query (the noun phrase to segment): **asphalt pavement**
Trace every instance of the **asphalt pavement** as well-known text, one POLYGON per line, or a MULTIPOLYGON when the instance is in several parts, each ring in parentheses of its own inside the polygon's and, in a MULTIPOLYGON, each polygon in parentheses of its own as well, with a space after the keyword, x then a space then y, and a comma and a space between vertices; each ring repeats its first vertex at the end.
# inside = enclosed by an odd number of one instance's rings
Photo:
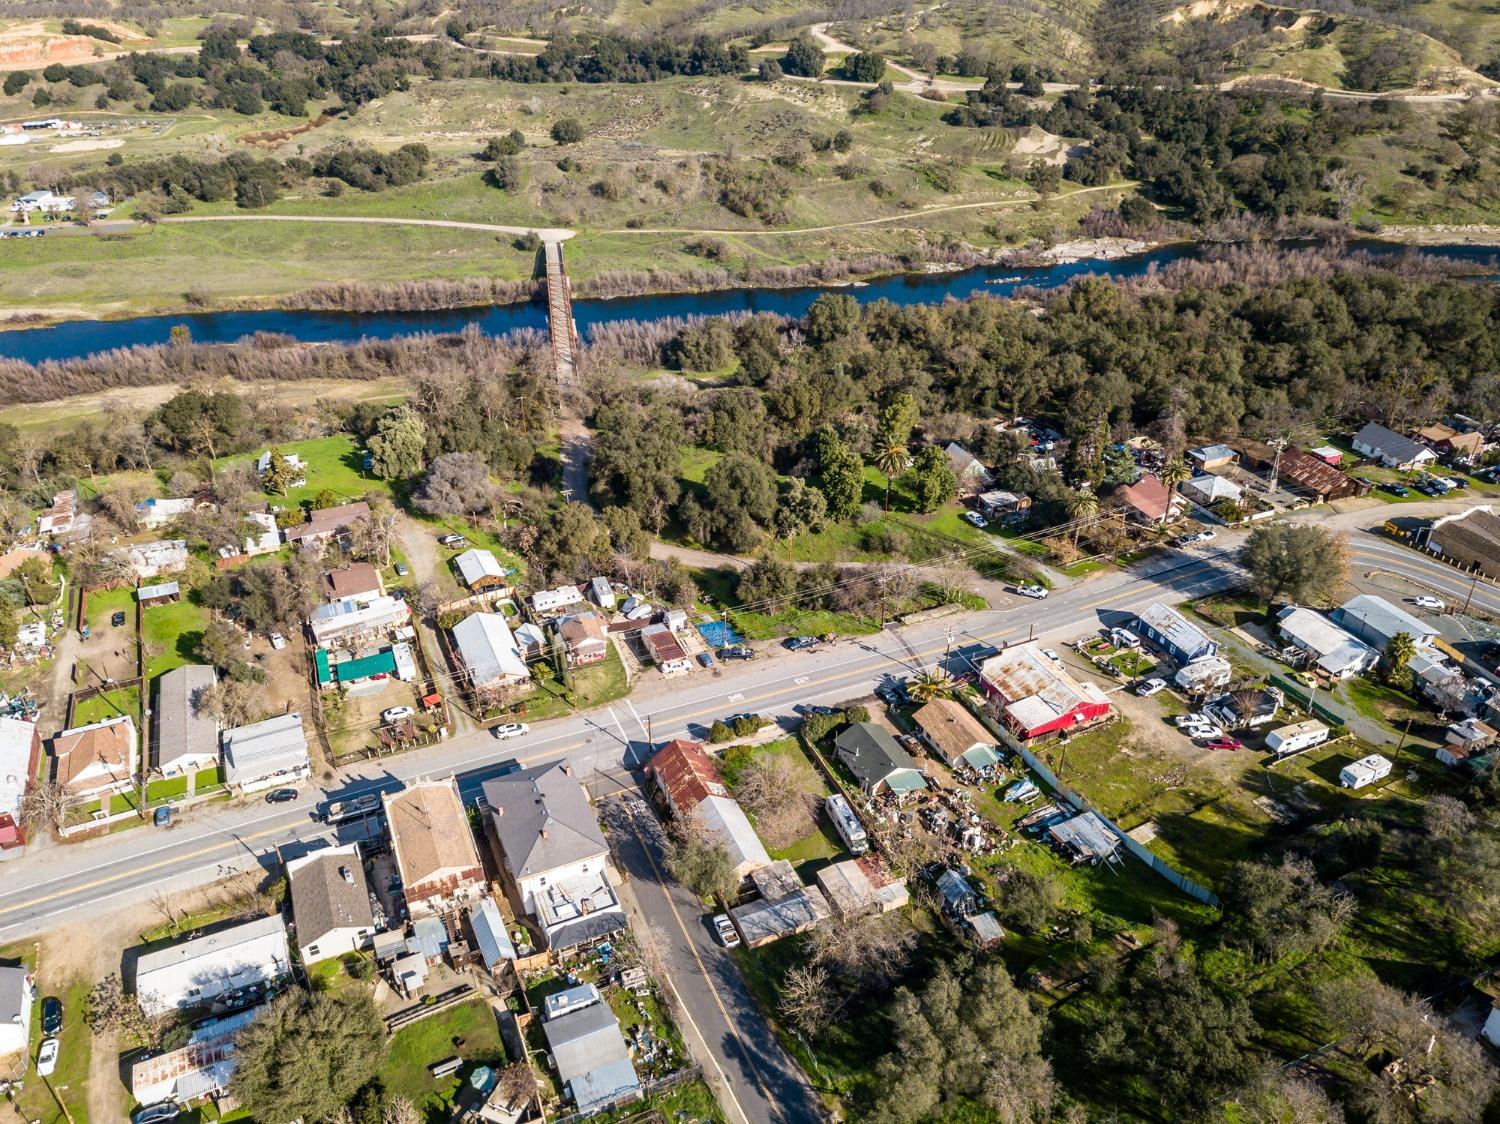
POLYGON ((472 798, 481 782, 509 763, 530 764, 567 757, 581 775, 599 777, 601 793, 620 787, 620 778, 643 763, 651 745, 679 736, 702 737, 716 718, 751 710, 793 725, 798 703, 835 703, 860 697, 946 659, 959 671, 989 645, 1031 638, 1061 640, 1122 621, 1153 600, 1181 601, 1228 586, 1236 573, 1226 550, 1194 558, 1173 554, 1144 570, 1105 574, 1038 603, 1021 598, 985 611, 956 613, 869 637, 842 640, 793 654, 777 649, 750 662, 730 664, 668 682, 648 672, 631 698, 534 727, 526 738, 502 742, 479 730, 436 746, 346 770, 337 786, 306 788, 295 805, 268 805, 256 799, 187 809, 173 829, 136 828, 77 843, 35 845, 22 857, 0 865, 0 941, 9 941, 111 908, 111 903, 196 887, 253 867, 273 870, 277 848, 291 857, 339 836, 315 819, 318 802, 398 787, 418 777, 457 776, 465 795, 472 798))
POLYGON ((660 825, 644 799, 634 792, 603 800, 600 813, 610 835, 616 862, 628 879, 621 893, 640 913, 631 923, 647 922, 660 940, 662 970, 677 998, 686 1034, 697 1039, 694 1056, 707 1059, 705 1078, 715 1090, 734 1124, 799 1124, 824 1118, 822 1107, 804 1072, 780 1045, 734 963, 733 956, 711 933, 710 920, 700 901, 665 873, 665 839, 660 825))

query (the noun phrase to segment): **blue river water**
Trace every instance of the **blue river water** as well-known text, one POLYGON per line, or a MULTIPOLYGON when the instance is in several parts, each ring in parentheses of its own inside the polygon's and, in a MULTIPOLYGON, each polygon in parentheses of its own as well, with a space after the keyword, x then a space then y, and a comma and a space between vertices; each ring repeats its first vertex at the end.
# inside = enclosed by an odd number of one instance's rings
MULTIPOLYGON (((187 325, 195 343, 230 343, 262 331, 306 342, 354 342, 363 338, 384 339, 420 333, 454 333, 473 323, 490 335, 546 326, 544 305, 535 303, 430 312, 347 313, 315 311, 257 310, 145 316, 125 319, 68 321, 51 326, 0 332, 0 356, 37 362, 78 358, 112 349, 166 343, 174 325, 187 325)), ((1090 260, 1032 268, 990 265, 951 272, 900 275, 874 280, 865 285, 784 289, 734 289, 703 293, 650 295, 606 300, 580 298, 574 305, 576 323, 586 339, 592 326, 615 321, 649 321, 672 316, 717 315, 738 311, 767 312, 800 318, 817 297, 827 291, 846 292, 862 303, 885 299, 900 305, 938 303, 950 297, 962 299, 981 292, 1003 297, 1022 287, 1050 288, 1087 273, 1129 279, 1200 252, 1194 244, 1175 244, 1111 261, 1090 260)), ((1493 268, 1499 249, 1485 246, 1432 245, 1414 252, 1493 268)), ((1381 255, 1409 252, 1405 246, 1371 240, 1353 243, 1350 248, 1381 255)))

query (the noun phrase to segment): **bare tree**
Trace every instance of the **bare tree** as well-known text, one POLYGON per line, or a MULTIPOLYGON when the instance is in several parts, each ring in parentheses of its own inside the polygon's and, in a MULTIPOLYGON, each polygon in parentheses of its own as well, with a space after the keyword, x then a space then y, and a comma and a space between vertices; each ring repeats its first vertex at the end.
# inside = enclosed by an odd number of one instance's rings
POLYGON ((29 827, 48 826, 57 829, 63 827, 72 811, 79 804, 79 799, 63 786, 49 781, 42 781, 28 788, 22 798, 20 806, 20 816, 22 823, 29 827))
MULTIPOLYGON (((423 1124, 425 1118, 417 1109, 410 1100, 402 1096, 397 1096, 392 1099, 387 1106, 383 1115, 383 1124, 423 1124)), ((504 1073, 502 1073, 502 1083, 504 1078, 504 1073)), ((530 1069, 529 1065, 525 1068, 530 1069)))
POLYGON ((783 1017, 797 1030, 808 1037, 815 1037, 830 1024, 837 1015, 840 1004, 826 969, 815 965, 796 965, 788 971, 779 989, 778 1008, 783 1017))
POLYGON ((827 971, 852 992, 867 992, 882 989, 893 983, 905 969, 918 939, 917 934, 905 917, 898 913, 868 915, 839 923, 832 920, 814 929, 809 936, 807 946, 810 964, 827 971))
POLYGON ((371 496, 369 500, 371 508, 371 517, 358 521, 352 529, 353 551, 357 556, 366 558, 382 568, 390 565, 392 547, 397 537, 399 515, 389 502, 379 497, 371 496))
POLYGON ((265 692, 262 686, 225 677, 203 691, 201 705, 225 727, 230 728, 246 725, 263 717, 265 713, 265 692))
POLYGON ((812 779, 806 768, 783 756, 768 754, 757 758, 742 770, 736 779, 735 796, 748 813, 755 817, 757 831, 773 851, 785 847, 817 828, 811 805, 815 799, 809 791, 812 779))
POLYGON ((184 913, 172 901, 165 891, 159 889, 150 896, 150 903, 170 928, 173 936, 177 935, 180 930, 180 926, 184 913))
POLYGON ((89 995, 85 1012, 85 1020, 92 1031, 99 1035, 113 1034, 123 1039, 132 1039, 154 1048, 160 1044, 161 1024, 146 1015, 136 996, 127 994, 118 974, 111 973, 96 983, 89 995))
POLYGON ((498 1086, 504 1097, 507 1105, 527 1104, 536 1094, 538 1085, 535 1071, 527 1061, 521 1060, 507 1066, 500 1072, 498 1086))

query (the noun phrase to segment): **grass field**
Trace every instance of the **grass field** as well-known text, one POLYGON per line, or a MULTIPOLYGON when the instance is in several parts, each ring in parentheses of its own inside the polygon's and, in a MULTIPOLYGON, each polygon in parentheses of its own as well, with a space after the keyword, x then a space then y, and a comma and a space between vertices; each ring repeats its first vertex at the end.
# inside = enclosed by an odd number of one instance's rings
POLYGON ((130 715, 139 727, 141 716, 140 690, 136 687, 128 687, 100 693, 77 704, 74 711, 73 726, 81 726, 122 715, 130 715))
MULTIPOLYGON (((355 501, 370 493, 390 494, 390 484, 364 472, 363 455, 354 438, 344 433, 332 436, 279 444, 277 448, 287 457, 294 454, 304 461, 306 477, 302 485, 289 489, 285 496, 264 492, 261 497, 274 507, 308 503, 323 490, 331 491, 341 503, 355 501)), ((219 467, 237 463, 254 463, 265 449, 258 449, 252 453, 223 458, 216 462, 219 467)))
POLYGON ((495 1013, 484 999, 475 999, 428 1017, 393 1034, 380 1076, 390 1095, 408 1098, 426 1119, 445 1118, 462 1083, 474 1065, 504 1066, 507 1053, 500 1039, 495 1013), (463 1058, 467 1065, 457 1074, 439 1080, 431 1076, 427 1067, 455 1055, 463 1058))
POLYGON ((153 680, 170 670, 199 659, 198 648, 210 619, 210 612, 193 602, 190 595, 179 601, 144 609, 144 633, 148 657, 148 679, 153 680))

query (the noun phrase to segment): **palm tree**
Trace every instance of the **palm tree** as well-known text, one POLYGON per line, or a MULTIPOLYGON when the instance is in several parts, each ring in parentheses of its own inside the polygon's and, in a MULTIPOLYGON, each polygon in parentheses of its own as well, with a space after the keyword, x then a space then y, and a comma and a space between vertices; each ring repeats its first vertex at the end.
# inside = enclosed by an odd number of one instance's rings
POLYGON ((946 696, 951 689, 952 682, 949 676, 942 670, 934 668, 925 670, 907 680, 907 692, 917 702, 926 703, 940 697, 946 696))
POLYGON ((1167 487, 1169 492, 1168 503, 1162 519, 1162 526, 1169 520, 1180 485, 1193 477, 1191 471, 1179 455, 1167 461, 1161 471, 1160 478, 1167 487))
POLYGON ((1077 548, 1081 531, 1084 524, 1093 522, 1099 511, 1099 503, 1097 498, 1092 492, 1082 491, 1069 499, 1067 503, 1067 513, 1074 522, 1073 547, 1077 548))
POLYGON ((905 443, 893 441, 877 449, 874 458, 875 465, 887 478, 885 501, 885 509, 888 513, 891 489, 894 475, 904 473, 912 461, 905 443))
POLYGON ((1409 675, 1404 674, 1409 662, 1416 654, 1416 647, 1412 636, 1405 632, 1399 632, 1391 636, 1384 649, 1383 655, 1385 666, 1385 676, 1388 682, 1392 682, 1399 686, 1409 682, 1409 675))

